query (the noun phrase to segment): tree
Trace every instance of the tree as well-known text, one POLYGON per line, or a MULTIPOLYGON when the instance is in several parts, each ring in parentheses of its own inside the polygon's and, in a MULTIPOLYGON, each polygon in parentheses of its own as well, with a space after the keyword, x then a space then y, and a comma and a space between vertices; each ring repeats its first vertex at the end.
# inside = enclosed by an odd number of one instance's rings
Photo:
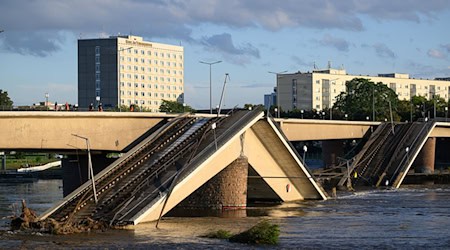
POLYGON ((347 91, 340 94, 336 97, 336 101, 333 108, 339 112, 348 115, 349 120, 367 120, 367 116, 371 121, 373 118, 373 113, 375 113, 375 121, 382 121, 386 119, 390 120, 390 113, 392 110, 394 120, 400 120, 400 118, 396 112, 398 104, 398 98, 396 93, 386 85, 380 82, 376 84, 368 79, 360 78, 355 78, 346 82, 346 87, 347 91))
POLYGON ((161 111, 159 112, 174 113, 195 112, 195 110, 191 107, 186 105, 186 106, 176 101, 162 100, 162 102, 159 109, 161 111))
POLYGON ((13 105, 13 103, 11 99, 9 97, 7 91, 4 91, 0 89, 0 108, 5 109, 11 109, 13 105))

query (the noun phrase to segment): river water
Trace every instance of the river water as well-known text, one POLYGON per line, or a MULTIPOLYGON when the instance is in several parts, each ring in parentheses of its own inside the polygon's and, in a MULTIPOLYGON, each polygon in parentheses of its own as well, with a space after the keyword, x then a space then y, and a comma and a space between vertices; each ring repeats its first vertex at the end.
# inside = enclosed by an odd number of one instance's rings
MULTIPOLYGON (((280 205, 248 208, 247 217, 235 218, 218 218, 206 217, 184 218, 163 218, 157 230, 154 223, 138 225, 133 230, 112 230, 71 235, 54 235, 28 234, 7 231, 9 220, 5 219, 0 220, 0 249, 146 249, 189 249, 208 248, 213 249, 252 248, 256 247, 234 243, 230 243, 225 240, 203 238, 198 236, 222 229, 236 233, 247 229, 262 219, 266 219, 279 225, 281 230, 279 248, 324 249, 424 249, 450 249, 450 186, 410 186, 395 190, 384 190, 370 191, 353 194, 339 194, 338 198, 325 201, 310 201, 294 203, 287 203, 280 205)), ((58 180, 40 180, 32 183, 0 183, 0 218, 11 215, 14 210, 20 210, 20 200, 25 199, 29 207, 41 213, 62 197, 62 182, 58 180)))

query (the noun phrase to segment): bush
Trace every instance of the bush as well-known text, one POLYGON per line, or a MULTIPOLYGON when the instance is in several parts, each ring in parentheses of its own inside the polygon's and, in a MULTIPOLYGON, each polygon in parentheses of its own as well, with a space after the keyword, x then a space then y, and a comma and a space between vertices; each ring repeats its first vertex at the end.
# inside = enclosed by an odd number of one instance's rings
POLYGON ((210 238, 223 239, 228 239, 232 236, 230 232, 225 230, 218 230, 218 231, 210 233, 202 237, 210 238))
POLYGON ((231 242, 235 242, 251 244, 259 244, 276 245, 278 242, 280 231, 278 225, 269 223, 268 221, 264 220, 259 223, 248 230, 230 237, 229 239, 231 242))

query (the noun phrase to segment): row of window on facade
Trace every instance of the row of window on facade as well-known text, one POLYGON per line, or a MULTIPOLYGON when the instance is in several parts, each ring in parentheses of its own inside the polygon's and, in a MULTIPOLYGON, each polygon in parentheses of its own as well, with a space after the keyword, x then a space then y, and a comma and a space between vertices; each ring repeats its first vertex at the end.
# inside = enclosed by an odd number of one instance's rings
MULTIPOLYGON (((172 88, 172 90, 176 90, 177 88, 177 86, 168 86, 161 84, 154 84, 153 87, 156 89, 158 89, 158 87, 163 90, 164 90, 166 87, 168 91, 169 90, 172 88)), ((143 83, 139 84, 140 83, 134 83, 134 88, 140 88, 145 89, 146 87, 150 89, 152 88, 152 85, 151 84, 147 84, 147 85, 143 83)), ((131 88, 133 86, 132 83, 128 82, 127 85, 127 87, 131 88)), ((125 87, 125 83, 123 82, 121 82, 120 85, 121 87, 125 87)), ((178 88, 181 92, 183 89, 183 87, 182 86, 178 86, 178 88)))
MULTIPOLYGON (((183 71, 179 70, 178 72, 177 70, 163 69, 154 68, 153 67, 153 72, 151 67, 147 67, 147 72, 151 73, 155 73, 166 74, 164 73, 171 75, 169 74, 177 75, 177 71, 179 75, 183 75, 183 71)), ((125 71, 125 66, 121 65, 120 69, 121 71, 125 71)), ((146 71, 145 67, 140 67, 140 71, 144 72, 146 71)), ((134 71, 139 71, 139 67, 135 66, 134 67, 134 71)), ((131 66, 127 66, 128 70, 131 71, 132 71, 131 66)), ((99 71, 100 69, 97 70, 97 67, 95 71, 99 71)))
MULTIPOLYGON (((179 62, 170 62, 159 60, 161 61, 155 60, 153 60, 153 64, 168 67, 177 67, 177 66, 181 68, 183 67, 183 63, 179 62)), ((139 63, 146 64, 144 63, 151 64, 152 64, 152 60, 151 59, 137 58, 127 57, 127 62, 130 63, 134 62, 135 63, 139 63)), ((125 61, 125 57, 121 56, 120 59, 122 63, 126 63, 125 61)))
MULTIPOLYGON (((160 107, 158 106, 162 103, 160 101, 154 100, 155 101, 149 100, 139 100, 125 99, 121 99, 121 104, 123 105, 127 104, 129 105, 133 104, 138 105, 142 105, 155 106, 160 107)), ((160 109, 155 109, 154 112, 158 112, 159 110, 160 109)))
MULTIPOLYGON (((134 52, 135 55, 139 54, 143 56, 147 55, 148 56, 152 56, 164 58, 170 58, 174 59, 179 58, 177 59, 182 60, 183 58, 183 56, 172 53, 173 54, 166 52, 166 53, 149 50, 145 51, 145 50, 132 49, 128 49, 121 47, 120 46, 119 51, 122 51, 126 53, 130 53, 130 54, 134 52)), ((98 53, 100 53, 100 48, 98 48, 98 53)), ((96 49, 96 54, 97 52, 97 47, 96 49)))
MULTIPOLYGON (((177 98, 177 94, 173 93, 172 94, 168 93, 163 93, 141 92, 134 92, 134 96, 148 97, 151 98, 151 97, 158 98, 177 98)), ((123 96, 133 96, 132 92, 130 91, 124 92, 126 91, 121 91, 121 95, 123 96), (126 95, 125 94, 126 92, 126 95)))
MULTIPOLYGON (((147 81, 145 80, 152 81, 157 81, 166 82, 164 81, 171 83, 169 82, 177 83, 177 78, 164 77, 152 76, 154 77, 150 76, 140 75, 134 75, 134 80, 138 80, 147 81)), ((126 79, 133 79, 133 77, 131 74, 127 74, 126 77, 126 79)), ((125 76, 126 75, 122 74, 120 75, 121 79, 125 79, 125 76)), ((178 83, 183 83, 183 79, 179 78, 178 81, 178 83)))

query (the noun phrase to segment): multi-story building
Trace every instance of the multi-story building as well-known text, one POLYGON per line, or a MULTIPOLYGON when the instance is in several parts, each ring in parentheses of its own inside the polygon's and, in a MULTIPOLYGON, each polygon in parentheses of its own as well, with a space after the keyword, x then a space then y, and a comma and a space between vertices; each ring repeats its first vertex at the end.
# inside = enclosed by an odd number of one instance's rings
POLYGON ((414 96, 423 96, 430 99, 437 95, 446 100, 450 97, 450 78, 437 78, 433 80, 425 79, 418 79, 410 78, 408 74, 390 73, 392 74, 380 74, 377 76, 371 76, 353 75, 347 74, 345 70, 341 69, 330 69, 323 70, 315 70, 311 72, 303 73, 300 72, 288 74, 281 74, 277 75, 277 94, 279 98, 279 105, 281 109, 287 111, 295 109, 304 110, 309 110, 313 109, 320 110, 326 109, 332 107, 336 100, 336 97, 342 92, 346 91, 345 83, 355 78, 363 78, 368 79, 376 83, 380 82, 393 89, 398 96, 400 100, 408 100, 414 96))
POLYGON ((112 108, 124 105, 129 106, 133 104, 154 112, 158 112, 162 100, 178 101, 182 104, 184 97, 184 47, 144 41, 142 37, 134 36, 112 36, 108 38, 90 39, 78 39, 78 104, 81 109, 85 109, 91 104, 97 107, 101 102, 104 108, 112 108))

